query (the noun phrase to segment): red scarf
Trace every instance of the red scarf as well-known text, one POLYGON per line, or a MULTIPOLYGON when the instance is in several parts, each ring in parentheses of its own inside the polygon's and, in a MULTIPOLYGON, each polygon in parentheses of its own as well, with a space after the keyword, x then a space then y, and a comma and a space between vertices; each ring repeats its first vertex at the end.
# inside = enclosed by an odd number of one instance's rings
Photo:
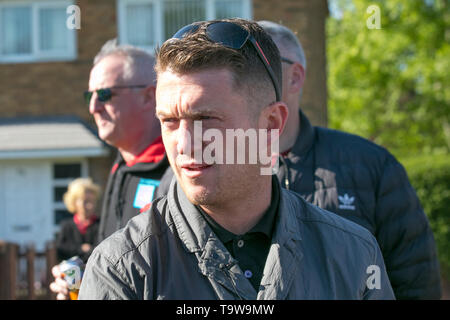
POLYGON ((161 135, 156 140, 151 143, 142 153, 137 156, 132 160, 126 163, 128 167, 131 167, 138 163, 148 163, 157 162, 161 161, 164 158, 165 150, 161 135))
POLYGON ((73 220, 77 227, 79 231, 82 235, 85 235, 89 226, 93 224, 97 219, 97 218, 95 215, 91 216, 88 220, 84 221, 80 221, 80 220, 77 214, 75 214, 73 218, 73 220))

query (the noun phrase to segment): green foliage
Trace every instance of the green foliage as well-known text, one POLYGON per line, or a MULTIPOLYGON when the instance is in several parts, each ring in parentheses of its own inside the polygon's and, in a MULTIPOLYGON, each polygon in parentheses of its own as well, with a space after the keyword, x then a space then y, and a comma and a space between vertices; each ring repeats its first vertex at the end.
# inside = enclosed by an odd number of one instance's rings
POLYGON ((402 161, 408 173, 411 183, 415 189, 428 218, 433 231, 437 247, 439 259, 441 264, 442 273, 448 280, 450 277, 450 156, 426 156, 402 161))
POLYGON ((327 23, 327 53, 330 127, 358 134, 386 147, 397 156, 404 156, 414 154, 447 154, 450 150, 450 6, 446 0, 329 0, 330 7, 337 17, 332 14, 327 23), (369 5, 377 5, 380 10, 380 21, 381 29, 368 29, 365 20, 373 18, 373 12, 365 13, 369 5))

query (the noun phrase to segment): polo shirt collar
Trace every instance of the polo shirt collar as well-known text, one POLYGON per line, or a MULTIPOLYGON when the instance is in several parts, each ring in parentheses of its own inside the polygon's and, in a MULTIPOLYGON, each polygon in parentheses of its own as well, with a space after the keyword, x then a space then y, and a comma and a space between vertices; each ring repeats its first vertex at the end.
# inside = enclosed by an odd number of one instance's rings
MULTIPOLYGON (((262 217, 254 227, 245 234, 257 233, 261 233, 265 235, 268 239, 272 239, 272 233, 275 222, 277 216, 280 198, 280 188, 278 180, 275 175, 272 175, 272 187, 271 202, 269 208, 267 209, 262 217)), ((224 244, 234 239, 239 236, 227 230, 220 225, 212 218, 199 206, 195 206, 198 211, 203 217, 207 222, 213 231, 217 236, 224 244)))

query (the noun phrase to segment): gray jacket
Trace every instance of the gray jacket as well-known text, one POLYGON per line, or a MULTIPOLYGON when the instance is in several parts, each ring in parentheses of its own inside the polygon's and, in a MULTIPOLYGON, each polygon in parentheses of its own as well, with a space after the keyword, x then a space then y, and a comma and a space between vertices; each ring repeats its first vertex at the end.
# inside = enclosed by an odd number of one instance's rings
POLYGON ((311 126, 306 116, 300 111, 301 124, 299 137, 292 149, 281 164, 278 176, 282 186, 298 193, 307 201, 352 221, 366 228, 376 237, 382 252, 391 284, 397 299, 439 299, 441 295, 439 263, 437 257, 436 248, 432 232, 417 196, 408 179, 406 172, 402 166, 386 149, 358 136, 330 129, 311 126))
POLYGON ((365 229, 356 224, 309 204, 298 195, 282 188, 277 220, 259 291, 255 290, 238 265, 198 211, 187 199, 174 178, 167 196, 155 201, 150 210, 130 220, 126 227, 115 233, 96 247, 87 264, 79 295, 79 299, 393 299, 394 295, 388 279, 380 250, 374 237, 365 229))

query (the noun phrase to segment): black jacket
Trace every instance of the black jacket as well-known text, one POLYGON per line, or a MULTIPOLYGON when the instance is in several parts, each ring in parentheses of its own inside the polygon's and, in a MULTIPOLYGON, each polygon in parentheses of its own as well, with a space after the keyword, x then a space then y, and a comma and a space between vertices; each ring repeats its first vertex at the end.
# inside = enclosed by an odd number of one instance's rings
POLYGON ((85 243, 93 245, 97 244, 97 238, 99 226, 99 221, 97 220, 88 227, 85 234, 81 234, 78 228, 73 219, 66 219, 61 222, 61 228, 56 238, 56 245, 58 260, 66 260, 74 256, 79 256, 86 263, 92 251, 92 249, 88 252, 83 252, 81 249, 81 245, 85 243))
POLYGON ((140 211, 154 199, 161 178, 168 166, 168 162, 166 156, 159 162, 143 162, 137 163, 131 167, 127 166, 119 152, 110 173, 104 195, 101 215, 98 241, 100 242, 120 228, 125 226, 128 220, 140 213, 140 211))
POLYGON ((298 193, 309 202, 357 223, 365 227, 376 237, 382 251, 390 281, 397 299, 439 299, 441 295, 439 267, 433 235, 426 217, 414 190, 410 184, 406 172, 403 167, 386 149, 358 136, 334 130, 312 126, 306 116, 300 111, 301 125, 300 134, 292 149, 281 163, 278 177, 283 186, 298 193))

